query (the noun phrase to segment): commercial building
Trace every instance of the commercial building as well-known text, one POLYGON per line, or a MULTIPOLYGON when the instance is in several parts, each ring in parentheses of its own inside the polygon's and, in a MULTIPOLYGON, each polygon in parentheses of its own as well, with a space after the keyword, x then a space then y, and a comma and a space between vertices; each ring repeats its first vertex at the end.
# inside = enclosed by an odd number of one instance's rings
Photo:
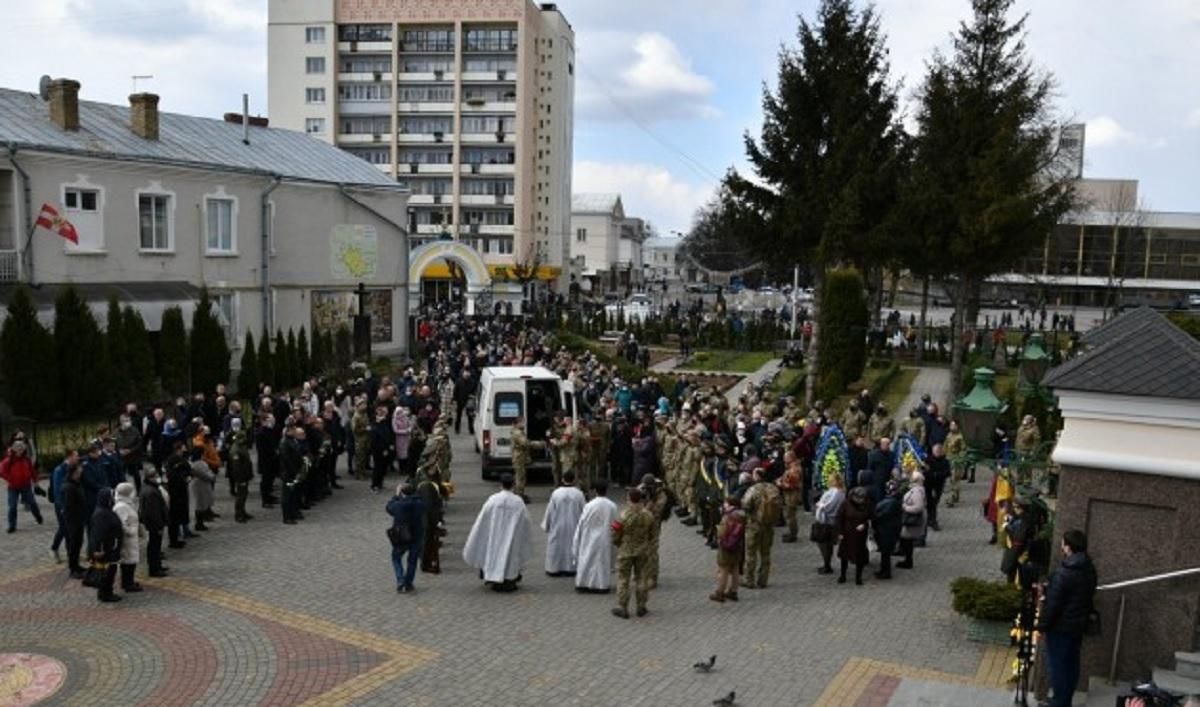
POLYGON ((405 188, 358 159, 301 133, 264 126, 265 121, 231 113, 223 120, 160 112, 158 95, 132 94, 128 107, 79 100, 80 83, 68 79, 44 80, 42 93, 0 89, 0 300, 6 300, 18 281, 33 285, 33 298, 49 322, 56 293, 67 283, 75 286, 101 316, 110 293, 139 310, 151 331, 159 329, 163 309, 178 304, 189 318, 201 286, 209 288, 237 361, 244 333, 317 327, 329 331, 347 322, 359 304, 353 290, 363 283, 377 353, 400 353, 407 349, 408 252, 404 242, 405 188), (35 225, 44 203, 74 226, 78 243, 35 225))
POLYGON ((553 3, 534 4, 526 0, 270 0, 268 39, 269 114, 273 124, 305 132, 357 156, 411 191, 406 222, 413 236, 412 248, 436 243, 440 255, 423 270, 422 299, 427 302, 462 296, 462 281, 454 275, 470 261, 486 269, 465 284, 470 308, 476 296, 511 301, 531 296, 529 281, 541 281, 561 291, 567 286, 562 275, 569 262, 575 56, 573 29, 553 3))

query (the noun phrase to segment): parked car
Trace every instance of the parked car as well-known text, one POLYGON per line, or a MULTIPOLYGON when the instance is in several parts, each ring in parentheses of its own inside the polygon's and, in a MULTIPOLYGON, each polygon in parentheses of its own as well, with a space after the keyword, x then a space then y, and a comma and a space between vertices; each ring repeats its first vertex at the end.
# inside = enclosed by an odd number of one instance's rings
POLYGON ((761 295, 773 295, 778 294, 778 290, 772 286, 766 285, 758 288, 758 293, 761 295))
POLYGON ((1187 303, 1189 308, 1194 309, 1200 309, 1200 294, 1190 294, 1187 299, 1187 303))

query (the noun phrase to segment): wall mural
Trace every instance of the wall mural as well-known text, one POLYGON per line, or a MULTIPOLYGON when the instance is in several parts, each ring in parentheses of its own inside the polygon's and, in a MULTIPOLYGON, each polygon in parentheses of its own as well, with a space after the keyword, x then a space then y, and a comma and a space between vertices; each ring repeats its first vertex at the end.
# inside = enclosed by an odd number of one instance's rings
POLYGON ((378 264, 378 241, 376 229, 371 225, 337 224, 330 232, 330 264, 332 276, 337 279, 358 281, 375 277, 378 264))
MULTIPOLYGON (((353 316, 358 312, 358 297, 352 290, 314 290, 311 294, 311 326, 313 331, 334 332, 343 324, 353 331, 353 316)), ((371 316, 372 343, 380 344, 392 343, 393 338, 392 289, 368 289, 366 297, 366 313, 371 316)))

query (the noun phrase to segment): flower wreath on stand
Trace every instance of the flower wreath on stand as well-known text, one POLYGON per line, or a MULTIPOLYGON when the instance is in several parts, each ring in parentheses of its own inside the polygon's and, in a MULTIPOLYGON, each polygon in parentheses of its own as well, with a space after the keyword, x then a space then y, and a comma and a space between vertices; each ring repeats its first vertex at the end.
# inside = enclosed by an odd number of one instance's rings
POLYGON ((902 432, 898 437, 893 448, 893 468, 897 468, 904 472, 902 482, 906 487, 913 471, 926 469, 926 454, 920 444, 907 432, 902 432))
POLYGON ((835 423, 825 427, 820 436, 813 462, 813 468, 815 475, 815 485, 818 490, 823 491, 829 488, 831 477, 836 474, 842 477, 844 487, 849 487, 849 481, 846 476, 850 469, 848 447, 845 437, 839 425, 835 423))

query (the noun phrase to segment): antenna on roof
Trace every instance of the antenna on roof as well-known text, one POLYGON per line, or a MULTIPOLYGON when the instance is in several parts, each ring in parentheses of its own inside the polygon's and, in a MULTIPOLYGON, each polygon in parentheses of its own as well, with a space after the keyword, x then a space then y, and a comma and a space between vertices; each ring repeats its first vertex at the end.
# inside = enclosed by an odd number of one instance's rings
POLYGON ((248 93, 243 93, 242 99, 243 109, 242 121, 243 131, 243 142, 246 146, 250 144, 249 137, 249 117, 248 104, 249 102, 248 93))
POLYGON ((132 83, 132 92, 136 95, 138 92, 138 80, 150 80, 155 77, 152 75, 131 75, 132 83))
POLYGON ((39 81, 39 95, 42 100, 45 101, 49 100, 49 89, 52 79, 49 75, 42 75, 39 81))

